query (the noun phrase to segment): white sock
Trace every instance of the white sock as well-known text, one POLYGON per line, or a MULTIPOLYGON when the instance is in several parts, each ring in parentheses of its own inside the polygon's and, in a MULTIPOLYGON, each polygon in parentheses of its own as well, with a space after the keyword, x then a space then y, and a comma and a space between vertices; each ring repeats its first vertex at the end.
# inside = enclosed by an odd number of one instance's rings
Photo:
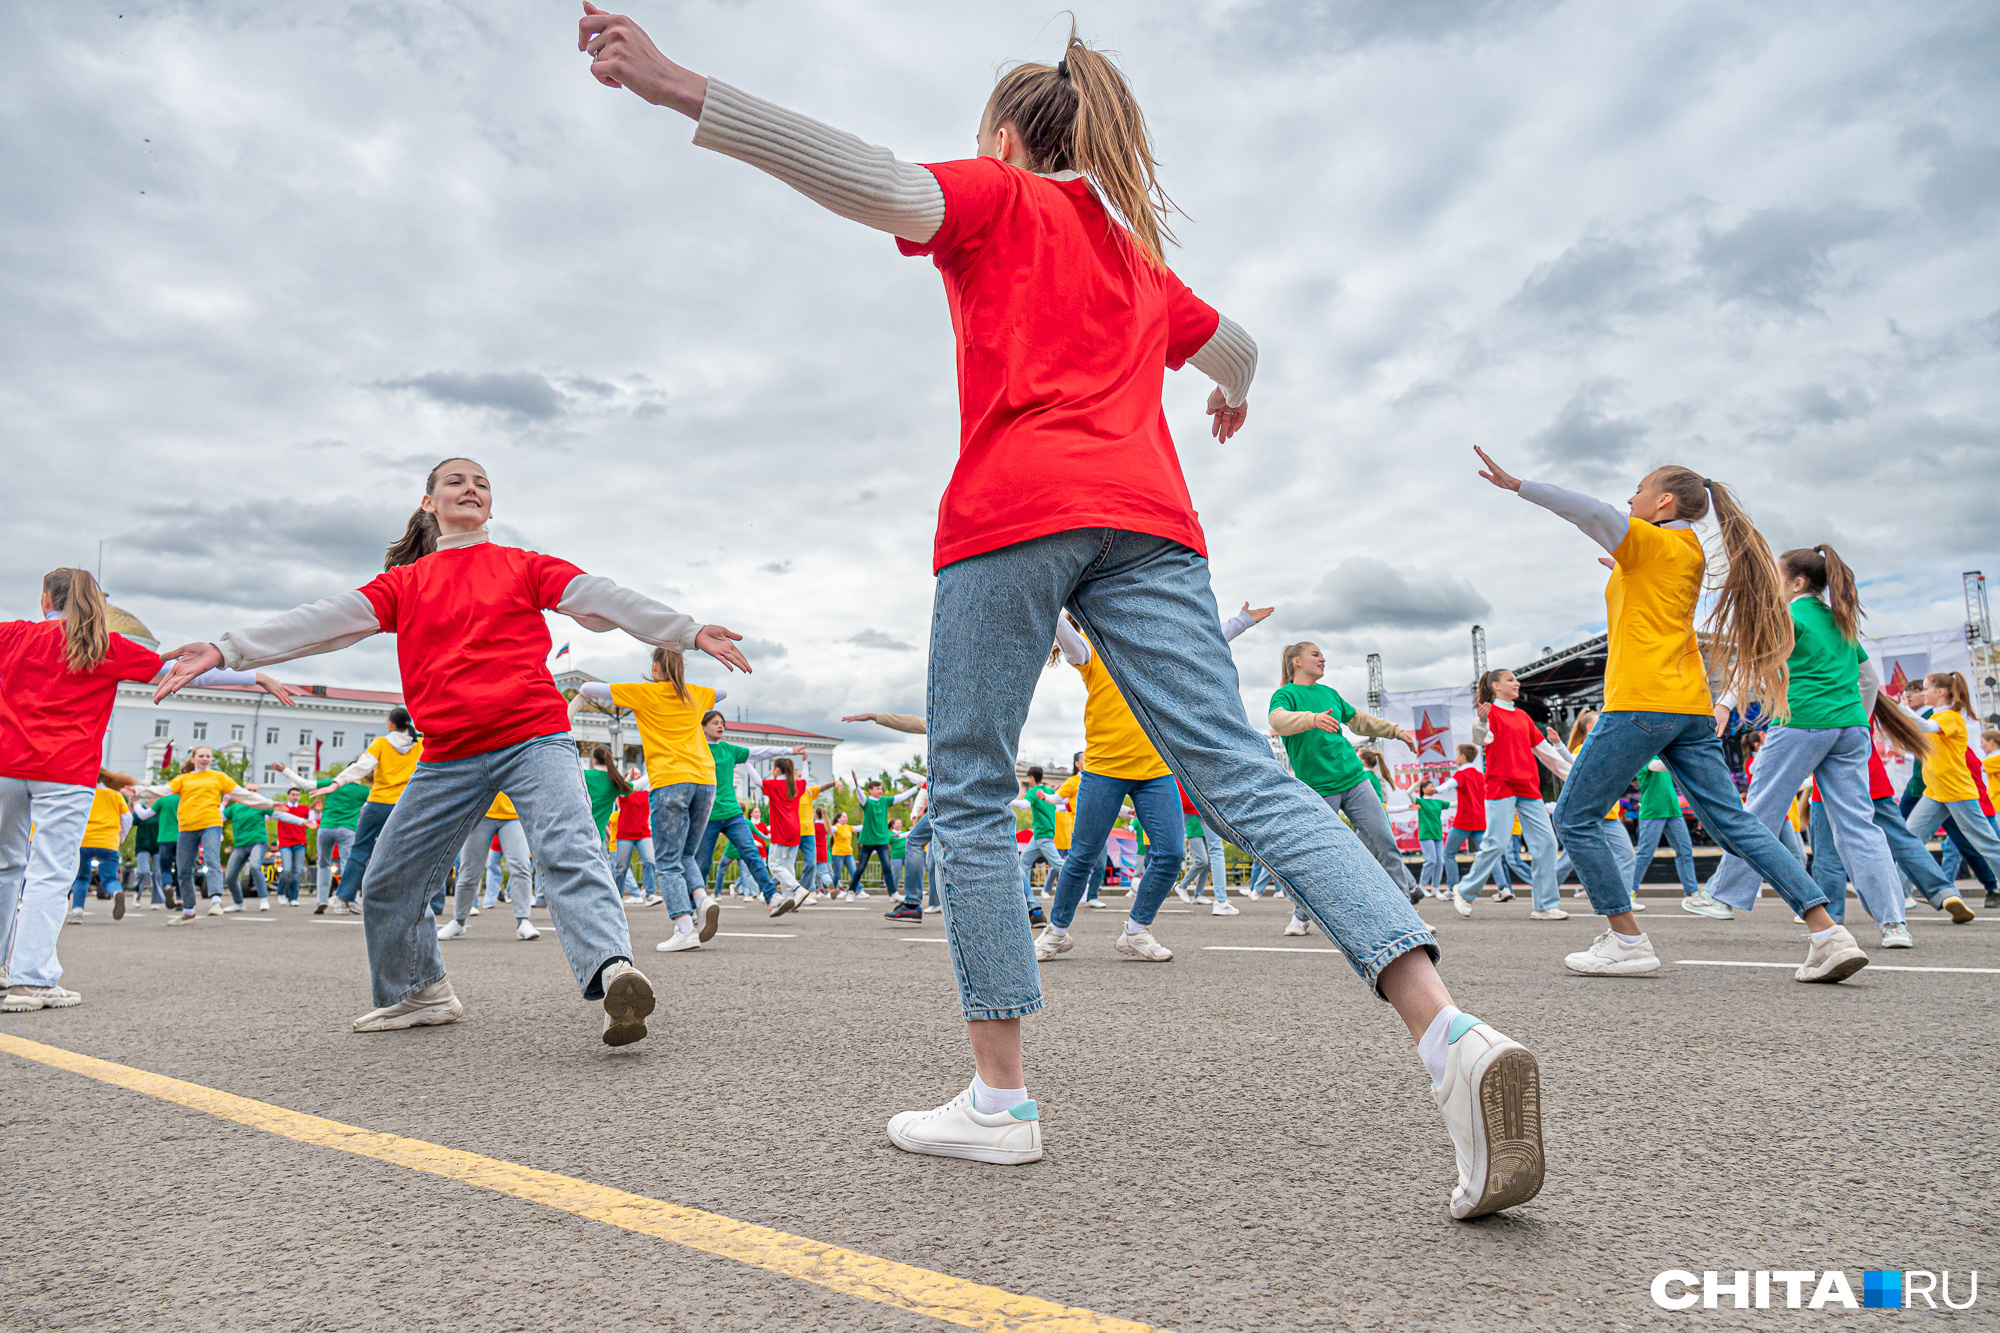
POLYGON ((1430 1075, 1434 1087, 1441 1084, 1445 1075, 1448 1052, 1448 1030, 1452 1021, 1461 1012, 1457 1007, 1447 1004, 1434 1018, 1418 1042, 1418 1053, 1430 1075))
POLYGON ((1047 927, 1047 930, 1054 935, 1059 937, 1064 936, 1068 933, 1067 928, 1061 927, 1056 925, 1051 921, 1047 927))
POLYGON ((694 933, 695 929, 693 916, 675 918, 676 935, 694 933))
POLYGON ((698 911, 703 909, 705 904, 711 896, 705 889, 697 893, 693 901, 693 905, 698 911))
POLYGON ((1836 930, 1840 929, 1838 924, 1823 931, 1810 932, 1809 937, 1813 943, 1822 943, 1830 939, 1836 930))
POLYGON ((1612 933, 1614 937, 1623 943, 1630 945, 1634 945, 1643 941, 1645 937, 1643 933, 1639 934, 1629 935, 1613 930, 1612 933))
POLYGON ((986 1086, 976 1073, 972 1085, 975 1110, 982 1114, 992 1115, 1006 1111, 1027 1100, 1026 1088, 996 1089, 986 1086))
POLYGON ((1134 934, 1146 932, 1148 926, 1140 924, 1128 917, 1125 927, 1126 934, 1134 934))

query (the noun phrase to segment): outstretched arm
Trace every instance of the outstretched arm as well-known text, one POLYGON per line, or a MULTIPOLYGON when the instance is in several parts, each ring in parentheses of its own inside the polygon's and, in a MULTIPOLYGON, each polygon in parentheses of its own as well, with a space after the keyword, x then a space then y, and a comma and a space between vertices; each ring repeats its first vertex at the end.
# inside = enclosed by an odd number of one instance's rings
POLYGON ((1477 446, 1473 448, 1485 465, 1478 475, 1497 487, 1514 491, 1524 499, 1541 506, 1570 521, 1608 552, 1615 552, 1630 530, 1631 518, 1611 504, 1545 483, 1524 481, 1509 474, 1477 446))
POLYGON ((570 582, 554 609, 593 630, 621 629, 644 643, 685 651, 699 649, 734 670, 751 671, 750 665, 733 643, 743 637, 719 625, 699 625, 693 618, 600 575, 580 575, 570 582))
POLYGON ((927 735, 927 725, 923 716, 882 713, 865 713, 845 716, 841 720, 845 722, 873 722, 886 728, 909 734, 927 735))
POLYGON ((1081 666, 1090 661, 1092 655, 1090 646, 1071 623, 1067 615, 1058 613, 1056 629, 1057 644, 1065 661, 1074 666, 1081 666))
POLYGON ((213 643, 190 643, 162 654, 178 660, 156 689, 155 702, 189 685, 204 672, 222 665, 234 670, 246 670, 343 648, 381 631, 374 608, 359 590, 350 590, 308 605, 301 606, 254 627, 227 631, 213 643))

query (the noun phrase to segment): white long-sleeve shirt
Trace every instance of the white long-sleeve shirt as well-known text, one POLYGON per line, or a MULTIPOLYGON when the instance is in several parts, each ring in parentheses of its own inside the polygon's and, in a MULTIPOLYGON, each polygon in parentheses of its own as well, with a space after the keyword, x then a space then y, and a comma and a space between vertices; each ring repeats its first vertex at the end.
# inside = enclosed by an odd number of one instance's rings
MULTIPOLYGON (((594 681, 585 683, 579 687, 577 692, 579 696, 602 702, 610 702, 612 697, 611 688, 613 684, 662 683, 655 681, 633 682, 598 682, 594 681)), ((725 687, 703 685, 698 682, 686 682, 692 687, 708 688, 714 691, 715 702, 719 703, 729 696, 725 687)), ((781 753, 791 753, 788 749, 781 753)))

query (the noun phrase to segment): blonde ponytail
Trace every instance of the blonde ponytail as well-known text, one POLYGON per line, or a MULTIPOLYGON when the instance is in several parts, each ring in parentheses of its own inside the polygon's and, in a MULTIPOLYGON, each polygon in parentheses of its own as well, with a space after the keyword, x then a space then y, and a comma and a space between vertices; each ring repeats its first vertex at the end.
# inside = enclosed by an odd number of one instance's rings
POLYGON ((75 568, 58 568, 45 574, 42 586, 52 608, 63 612, 65 632, 65 665, 70 672, 86 672, 94 669, 104 661, 110 649, 106 600, 95 579, 88 571, 75 568))
POLYGON ((684 655, 680 650, 656 647, 652 655, 652 662, 658 679, 673 686, 680 701, 684 703, 691 701, 691 695, 686 685, 684 655))
POLYGON ((1713 656, 1720 662, 1724 687, 1745 707, 1752 699, 1761 700, 1767 716, 1782 719, 1789 715, 1787 662, 1794 645, 1794 631, 1782 578, 1770 548, 1728 488, 1684 467, 1670 466, 1659 469, 1647 480, 1676 499, 1676 518, 1692 523, 1706 515, 1712 503, 1729 569, 1705 627, 1713 656))

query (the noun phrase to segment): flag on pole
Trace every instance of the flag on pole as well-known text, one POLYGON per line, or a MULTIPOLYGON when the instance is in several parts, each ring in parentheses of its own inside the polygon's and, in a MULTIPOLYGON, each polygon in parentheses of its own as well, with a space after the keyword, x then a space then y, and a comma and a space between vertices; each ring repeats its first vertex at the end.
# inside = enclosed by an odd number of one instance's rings
POLYGON ((559 648, 555 654, 555 659, 559 660, 570 653, 570 644, 567 642, 559 648))

